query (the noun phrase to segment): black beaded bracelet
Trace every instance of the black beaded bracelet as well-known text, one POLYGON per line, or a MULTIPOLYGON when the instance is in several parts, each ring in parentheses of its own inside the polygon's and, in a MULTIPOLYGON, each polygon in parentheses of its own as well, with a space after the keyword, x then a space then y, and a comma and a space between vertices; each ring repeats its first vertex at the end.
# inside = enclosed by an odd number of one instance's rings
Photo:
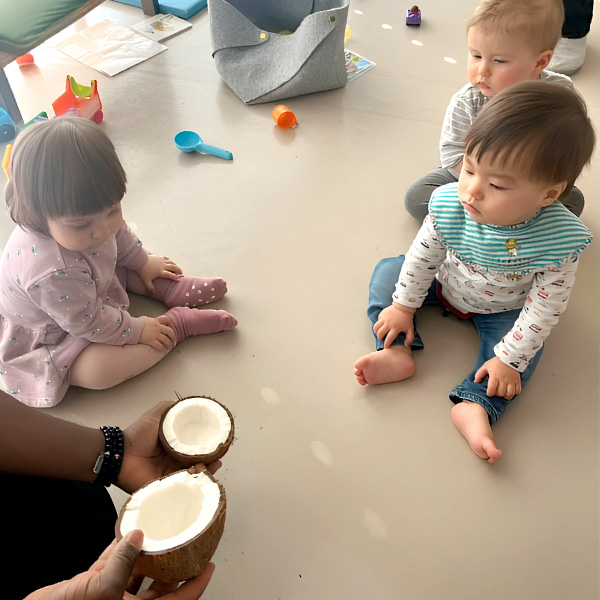
POLYGON ((118 427, 110 426, 102 426, 100 428, 105 438, 105 448, 104 453, 100 454, 94 466, 93 471, 98 475, 94 483, 102 484, 107 487, 116 482, 120 472, 122 464, 124 451, 124 438, 122 430, 118 427))

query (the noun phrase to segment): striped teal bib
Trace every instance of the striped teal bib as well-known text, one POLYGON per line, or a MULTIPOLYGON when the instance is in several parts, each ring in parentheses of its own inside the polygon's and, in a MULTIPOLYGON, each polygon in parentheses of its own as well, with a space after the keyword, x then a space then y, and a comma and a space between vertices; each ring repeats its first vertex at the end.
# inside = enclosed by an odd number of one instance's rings
POLYGON ((460 203, 458 197, 458 183, 451 183, 434 190, 428 207, 435 229, 445 246, 461 261, 478 270, 508 276, 525 275, 558 267, 575 259, 591 243, 592 234, 581 221, 558 201, 544 208, 533 218, 519 225, 503 226, 477 223, 471 219, 460 203))

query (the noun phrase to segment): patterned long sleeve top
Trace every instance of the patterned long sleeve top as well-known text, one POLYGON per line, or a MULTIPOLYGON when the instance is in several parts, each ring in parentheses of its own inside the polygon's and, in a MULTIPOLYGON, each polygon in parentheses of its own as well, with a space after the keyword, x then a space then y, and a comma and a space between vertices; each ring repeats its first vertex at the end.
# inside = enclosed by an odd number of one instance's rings
POLYGON ((470 218, 458 200, 457 184, 448 184, 437 189, 432 196, 428 215, 410 248, 400 274, 393 300, 406 306, 420 307, 435 276, 441 284, 444 298, 460 312, 480 314, 522 309, 513 327, 495 347, 495 354, 506 364, 522 373, 539 350, 566 307, 574 281, 580 253, 591 243, 592 235, 579 219, 558 202, 542 209, 534 218, 519 225, 499 226, 477 223, 470 218))
POLYGON ((148 255, 138 239, 124 223, 119 232, 94 249, 78 252, 65 249, 49 236, 39 235, 16 227, 8 241, 0 262, 0 373, 4 389, 23 402, 33 406, 51 406, 61 400, 68 386, 68 371, 73 361, 86 346, 93 342, 115 345, 137 344, 142 333, 143 322, 128 313, 129 300, 124 285, 117 273, 117 266, 136 271, 146 263, 148 255))

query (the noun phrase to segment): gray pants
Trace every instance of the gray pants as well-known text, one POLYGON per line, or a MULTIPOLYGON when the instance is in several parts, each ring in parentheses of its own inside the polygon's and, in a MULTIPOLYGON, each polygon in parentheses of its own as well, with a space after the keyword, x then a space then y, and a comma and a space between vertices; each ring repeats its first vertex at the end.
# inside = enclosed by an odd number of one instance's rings
MULTIPOLYGON (((405 205, 407 210, 411 216, 421 223, 425 217, 428 211, 428 206, 431 195, 436 188, 447 183, 457 182, 458 180, 452 171, 447 168, 440 167, 413 183, 408 190, 405 197, 405 205)), ((571 191, 564 197, 559 198, 564 206, 577 216, 581 215, 584 205, 584 196, 578 188, 573 187, 571 191)))

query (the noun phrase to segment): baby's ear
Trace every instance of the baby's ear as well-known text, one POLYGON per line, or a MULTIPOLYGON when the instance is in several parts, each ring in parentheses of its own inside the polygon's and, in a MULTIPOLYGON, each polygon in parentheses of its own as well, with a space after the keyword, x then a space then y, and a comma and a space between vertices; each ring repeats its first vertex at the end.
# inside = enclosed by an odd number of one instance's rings
POLYGON ((562 182, 558 183, 547 189, 546 195, 542 203, 542 206, 547 206, 551 204, 559 198, 566 188, 567 184, 567 180, 562 182))
POLYGON ((547 68, 550 62, 553 55, 553 50, 546 50, 539 54, 536 64, 535 69, 537 75, 541 74, 541 71, 547 68))

